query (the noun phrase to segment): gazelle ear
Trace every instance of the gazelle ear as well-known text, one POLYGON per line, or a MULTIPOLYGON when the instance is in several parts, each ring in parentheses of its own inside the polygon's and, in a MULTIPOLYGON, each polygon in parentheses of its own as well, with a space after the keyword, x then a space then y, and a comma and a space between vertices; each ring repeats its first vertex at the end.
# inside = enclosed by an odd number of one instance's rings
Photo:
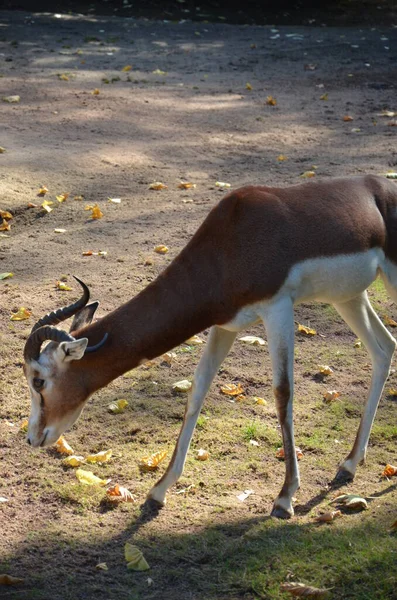
POLYGON ((68 342, 64 342, 60 343, 57 349, 58 356, 61 361, 65 362, 69 362, 73 360, 78 360, 82 358, 85 352, 86 348, 88 344, 88 338, 83 338, 68 342))
POLYGON ((89 324, 90 324, 99 305, 99 302, 93 302, 82 309, 75 315, 70 328, 70 332, 76 331, 89 324))

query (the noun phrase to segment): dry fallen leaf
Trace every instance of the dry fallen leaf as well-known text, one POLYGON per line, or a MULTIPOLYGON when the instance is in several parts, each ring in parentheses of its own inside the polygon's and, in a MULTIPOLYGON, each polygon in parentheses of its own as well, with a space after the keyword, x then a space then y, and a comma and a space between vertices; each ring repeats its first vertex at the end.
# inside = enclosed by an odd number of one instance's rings
POLYGON ((350 122, 354 120, 352 116, 348 115, 346 115, 343 117, 343 121, 348 122, 350 122))
POLYGON ((0 276, 0 280, 4 280, 10 278, 11 278, 15 275, 14 274, 10 272, 5 272, 7 273, 1 273, 0 276))
POLYGON ((109 487, 106 491, 106 496, 109 502, 136 502, 136 498, 133 495, 127 488, 123 487, 118 484, 114 484, 116 485, 109 487))
POLYGON ((229 183, 218 181, 216 181, 215 184, 215 186, 223 189, 232 187, 231 186, 231 184, 229 183))
POLYGON ((12 214, 8 211, 4 211, 0 210, 0 217, 6 220, 9 220, 13 218, 12 214))
POLYGON ((60 80, 65 81, 69 81, 69 76, 66 74, 59 74, 57 75, 59 79, 60 80))
POLYGON ((31 317, 32 316, 32 312, 31 311, 24 307, 20 307, 17 312, 12 314, 12 315, 9 320, 16 321, 20 321, 25 320, 31 317))
POLYGON ((320 374, 328 376, 333 374, 333 372, 332 368, 327 365, 319 365, 318 369, 320 374))
POLYGON ((0 574, 0 585, 4 585, 11 586, 20 584, 24 582, 24 579, 11 576, 7 574, 0 574))
POLYGON ((71 291, 74 289, 65 283, 66 282, 61 281, 57 281, 56 283, 56 287, 58 290, 65 291, 71 291))
POLYGON ((172 389, 177 392, 187 393, 192 387, 192 383, 188 380, 182 380, 177 382, 172 385, 172 389))
POLYGON ((10 231, 11 227, 11 224, 5 219, 4 218, 0 226, 0 231, 10 231))
POLYGON ((152 72, 153 74, 158 75, 167 75, 167 72, 157 68, 153 71, 152 72))
MULTIPOLYGON (((280 447, 276 452, 275 457, 276 455, 276 458, 283 460, 285 459, 285 452, 283 447, 280 447)), ((297 459, 299 460, 303 457, 303 453, 300 448, 296 446, 295 449, 297 459)))
POLYGON ((201 449, 198 450, 196 455, 196 459, 200 461, 205 461, 209 459, 209 452, 201 448, 201 449))
POLYGON ((51 207, 54 203, 51 201, 47 201, 46 199, 41 205, 42 208, 48 213, 49 213, 53 210, 51 207))
POLYGON ((11 96, 6 96, 2 98, 3 101, 9 103, 19 103, 20 101, 20 96, 18 95, 9 95, 11 96))
POLYGON ((8 499, 2 496, 0 496, 0 503, 4 503, 8 502, 8 499))
POLYGON ((76 195, 75 197, 74 195, 74 200, 77 201, 83 201, 85 199, 84 195, 76 195))
POLYGON ((367 501, 362 497, 355 494, 344 494, 339 496, 338 496, 331 501, 330 504, 341 504, 348 508, 357 509, 361 508, 366 510, 368 507, 367 501))
POLYGON ((108 411, 113 414, 119 414, 123 412, 125 412, 124 411, 128 405, 128 401, 124 399, 120 399, 108 405, 108 411))
POLYGON ((386 178, 391 179, 397 179, 397 172, 390 172, 386 174, 386 178))
POLYGON ((6 151, 6 149, 4 147, 0 146, 0 154, 5 153, 6 151))
POLYGON ((194 335, 188 339, 184 342, 187 345, 200 345, 204 343, 204 342, 198 335, 194 335))
POLYGON ((170 249, 166 246, 162 244, 155 246, 154 249, 155 252, 160 254, 164 254, 168 252, 169 250, 170 249))
POLYGON ((334 511, 330 511, 322 514, 315 519, 316 522, 324 523, 328 523, 332 522, 338 517, 342 516, 342 514, 340 510, 336 510, 334 511))
POLYGON ((109 461, 112 455, 112 450, 110 449, 106 451, 101 451, 95 454, 89 455, 85 459, 87 463, 104 463, 109 461))
POLYGON ((191 182, 185 182, 181 181, 178 185, 178 188, 183 189, 192 189, 196 188, 196 184, 195 184, 191 182))
POLYGON ((95 205, 87 205, 84 210, 91 210, 91 218, 94 219, 99 219, 103 217, 103 213, 102 212, 97 204, 93 204, 95 205))
POLYGON ((158 452, 146 457, 144 457, 138 461, 138 465, 141 471, 152 471, 157 469, 159 464, 164 460, 168 453, 166 450, 158 452))
POLYGON ((105 480, 100 478, 95 475, 90 471, 88 471, 78 468, 75 473, 77 478, 79 482, 85 485, 95 485, 103 487, 107 485, 110 481, 110 479, 105 480))
POLYGON ((68 467, 80 467, 83 463, 84 465, 84 456, 71 455, 69 456, 68 456, 62 460, 62 464, 63 464, 68 467))
POLYGON ((252 91, 252 89, 253 89, 251 84, 248 82, 246 84, 246 88, 248 91, 252 91))
POLYGON ((382 473, 382 477, 386 477, 388 478, 397 475, 397 467, 387 464, 382 473))
POLYGON ((300 176, 302 178, 311 178, 315 177, 316 174, 315 171, 309 171, 311 170, 303 172, 300 176))
POLYGON ((122 68, 122 72, 127 72, 131 71, 132 67, 132 65, 127 65, 122 68))
POLYGON ((278 154, 277 160, 280 162, 286 161, 288 158, 288 157, 282 154, 280 154, 279 156, 278 154))
POLYGON ((150 184, 149 187, 150 190, 156 190, 156 191, 169 188, 168 187, 168 186, 162 183, 157 181, 150 184))
POLYGON ((384 317, 384 321, 386 325, 388 325, 392 327, 397 327, 397 322, 389 316, 385 315, 384 317))
POLYGON ((238 340, 251 345, 264 346, 266 345, 266 341, 262 338, 257 336, 252 336, 248 335, 238 339, 238 340))
POLYGON ((238 396, 244 393, 244 391, 240 383, 236 384, 226 384, 220 387, 222 393, 229 396, 238 396))
POLYGON ((315 600, 325 598, 329 594, 329 590, 324 588, 324 589, 317 588, 303 584, 294 582, 286 582, 280 585, 280 591, 287 592, 296 597, 309 598, 315 600))
POLYGON ((19 430, 22 433, 26 433, 28 430, 28 419, 25 419, 20 423, 19 430))
POLYGON ((388 395, 393 397, 397 397, 397 389, 395 388, 390 388, 388 391, 388 395))
POLYGON ((98 95, 100 94, 100 90, 97 88, 96 88, 90 93, 93 95, 98 95))
POLYGON ((150 569, 150 567, 142 553, 137 546, 132 545, 131 543, 127 542, 125 545, 125 559, 127 562, 127 568, 137 571, 144 571, 150 569))
POLYGON ((275 106, 277 105, 277 101, 273 96, 269 95, 266 99, 266 104, 271 106, 275 106))
POLYGON ((360 348, 362 347, 362 343, 361 340, 356 340, 353 346, 355 347, 353 348, 360 348))
POLYGON ((254 493, 254 491, 249 489, 247 490, 246 490, 242 493, 237 496, 237 499, 241 501, 242 502, 244 502, 250 495, 254 493))
POLYGON ((69 196, 69 193, 63 193, 59 195, 56 195, 56 199, 57 199, 59 203, 63 203, 69 196))
POLYGON ((326 392, 325 393, 323 397, 326 403, 330 403, 337 399, 341 395, 340 392, 339 392, 335 390, 330 390, 326 392))
POLYGON ((103 563, 98 563, 95 568, 99 570, 107 571, 109 570, 107 565, 104 561, 103 563))
POLYGON ((325 93, 321 95, 319 99, 325 101, 329 100, 328 99, 328 93, 325 93))
POLYGON ((108 201, 115 204, 119 204, 121 203, 121 199, 119 198, 114 198, 108 197, 108 201))
POLYGON ((264 406, 267 405, 267 401, 264 398, 255 396, 254 395, 253 399, 256 404, 264 406))
POLYGON ((54 233, 66 233, 66 229, 60 228, 55 228, 54 231, 54 233))
POLYGON ((73 455, 74 453, 73 449, 71 447, 62 435, 60 437, 54 445, 56 449, 59 453, 69 455, 73 455))
POLYGON ((49 191, 47 187, 46 186, 42 186, 38 191, 37 196, 43 196, 49 191))
POLYGON ((313 336, 317 334, 316 330, 300 324, 298 324, 298 332, 309 336, 313 336))

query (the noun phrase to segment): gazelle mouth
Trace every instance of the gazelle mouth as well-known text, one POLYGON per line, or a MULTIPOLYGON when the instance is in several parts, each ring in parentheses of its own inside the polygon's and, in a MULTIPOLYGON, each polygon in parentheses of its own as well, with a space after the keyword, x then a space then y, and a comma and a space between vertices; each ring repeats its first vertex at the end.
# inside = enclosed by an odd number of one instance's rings
POLYGON ((45 444, 45 442, 49 432, 48 428, 40 444, 38 445, 41 447, 43 447, 45 444))

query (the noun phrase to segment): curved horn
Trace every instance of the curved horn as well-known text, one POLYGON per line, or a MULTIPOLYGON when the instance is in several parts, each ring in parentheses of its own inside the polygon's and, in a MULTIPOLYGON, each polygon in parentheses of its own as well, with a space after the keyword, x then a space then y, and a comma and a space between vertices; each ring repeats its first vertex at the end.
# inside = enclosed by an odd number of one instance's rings
POLYGON ((32 329, 31 334, 35 332, 37 329, 46 325, 55 325, 62 321, 63 321, 74 315, 84 307, 88 302, 90 297, 90 293, 88 288, 86 284, 76 277, 74 276, 76 280, 81 286, 83 289, 83 294, 79 300, 72 304, 68 306, 59 309, 48 314, 43 317, 36 323, 32 329))
POLYGON ((108 333, 105 333, 105 334, 101 341, 95 345, 93 346, 88 346, 85 351, 85 355, 87 353, 94 352, 98 350, 105 344, 108 337, 108 333))
POLYGON ((37 360, 40 354, 40 349, 43 342, 49 340, 60 343, 66 341, 75 341, 74 337, 62 330, 58 330, 57 328, 47 325, 39 328, 32 332, 26 342, 24 350, 24 355, 25 361, 37 360))

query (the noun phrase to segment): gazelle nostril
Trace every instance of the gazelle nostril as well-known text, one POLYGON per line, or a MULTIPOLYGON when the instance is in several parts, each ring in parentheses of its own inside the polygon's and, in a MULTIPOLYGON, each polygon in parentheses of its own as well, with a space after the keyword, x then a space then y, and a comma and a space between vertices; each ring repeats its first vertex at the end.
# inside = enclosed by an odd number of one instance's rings
POLYGON ((27 442, 30 446, 31 444, 31 442, 29 437, 27 437, 27 442))

